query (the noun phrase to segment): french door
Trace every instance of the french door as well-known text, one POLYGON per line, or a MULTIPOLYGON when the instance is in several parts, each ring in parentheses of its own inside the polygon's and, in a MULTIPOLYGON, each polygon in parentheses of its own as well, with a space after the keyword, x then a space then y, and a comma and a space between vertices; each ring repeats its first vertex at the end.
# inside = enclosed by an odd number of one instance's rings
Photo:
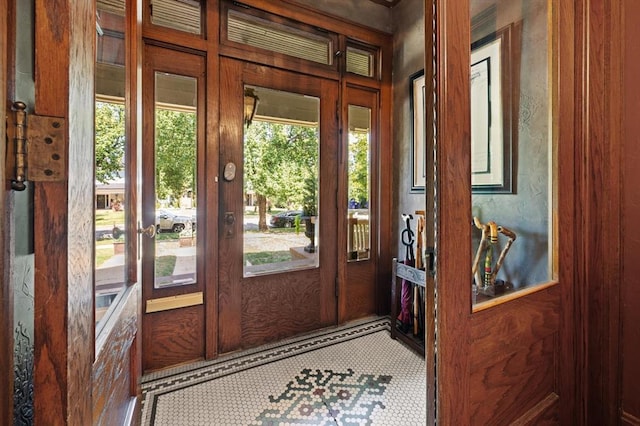
POLYGON ((205 57, 146 44, 144 51, 143 88, 142 204, 143 208, 142 222, 139 227, 143 250, 142 274, 143 284, 143 370, 148 371, 205 357, 205 319, 204 300, 205 282, 202 251, 204 246, 201 236, 206 229, 204 206, 204 199, 205 57))
POLYGON ((337 173, 339 137, 337 120, 338 82, 223 58, 220 64, 221 82, 219 204, 219 316, 218 341, 220 353, 267 342, 335 323, 337 318, 336 291, 337 269, 337 173))

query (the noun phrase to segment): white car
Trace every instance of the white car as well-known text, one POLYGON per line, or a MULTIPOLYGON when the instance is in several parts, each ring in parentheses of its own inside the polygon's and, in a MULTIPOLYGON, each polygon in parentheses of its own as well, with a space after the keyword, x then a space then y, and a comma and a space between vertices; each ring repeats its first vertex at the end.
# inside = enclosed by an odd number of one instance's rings
POLYGON ((183 231, 187 226, 189 224, 192 230, 195 230, 196 224, 196 220, 195 215, 189 216, 175 214, 165 210, 158 210, 156 213, 156 226, 157 232, 175 232, 175 233, 183 231))

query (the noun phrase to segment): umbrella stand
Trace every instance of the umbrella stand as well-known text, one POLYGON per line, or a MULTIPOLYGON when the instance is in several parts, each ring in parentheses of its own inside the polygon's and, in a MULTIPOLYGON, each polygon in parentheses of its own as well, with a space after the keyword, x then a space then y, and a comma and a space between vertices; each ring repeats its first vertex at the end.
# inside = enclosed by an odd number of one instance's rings
MULTIPOLYGON (((399 327, 403 333, 407 333, 411 328, 412 317, 411 312, 413 293, 412 288, 412 284, 403 279, 402 284, 400 303, 400 312, 397 318, 399 322, 399 327)), ((415 241, 414 234, 411 229, 410 222, 413 218, 412 215, 403 214, 402 217, 405 224, 405 228, 402 232, 402 243, 405 247, 405 257, 404 264, 411 266, 414 266, 415 260, 413 245, 415 241)))

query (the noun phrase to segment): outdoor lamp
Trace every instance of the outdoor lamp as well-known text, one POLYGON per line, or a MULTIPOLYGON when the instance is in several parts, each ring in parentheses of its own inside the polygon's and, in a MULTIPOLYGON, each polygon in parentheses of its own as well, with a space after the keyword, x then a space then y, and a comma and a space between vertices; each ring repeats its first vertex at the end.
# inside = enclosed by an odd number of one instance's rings
POLYGON ((259 97, 255 93, 253 88, 245 88, 244 93, 244 122, 248 129, 255 115, 257 108, 259 97))

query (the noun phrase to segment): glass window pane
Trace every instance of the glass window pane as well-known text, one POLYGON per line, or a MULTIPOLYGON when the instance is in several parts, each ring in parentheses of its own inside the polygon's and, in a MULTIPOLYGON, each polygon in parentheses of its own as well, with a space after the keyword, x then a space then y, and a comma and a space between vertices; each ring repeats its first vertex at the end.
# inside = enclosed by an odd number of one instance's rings
POLYGON ((370 198, 370 160, 371 110, 364 107, 349 105, 348 110, 349 129, 348 140, 348 169, 347 180, 348 184, 347 255, 348 261, 365 260, 370 258, 369 202, 370 198))
POLYGON ((125 61, 125 24, 124 1, 113 0, 108 2, 98 1, 96 5, 97 9, 95 134, 95 267, 95 318, 97 323, 104 317, 108 309, 126 285, 125 254, 126 241, 125 236, 125 209, 128 205, 125 183, 125 109, 124 105, 125 83, 124 65, 125 61))
POLYGON ((200 0, 151 0, 151 21, 153 24, 194 34, 202 34, 201 24, 203 9, 200 0))
POLYGON ((196 283, 196 255, 197 237, 196 232, 197 202, 196 170, 197 162, 197 80, 194 78, 157 72, 155 80, 155 177, 156 207, 155 268, 155 289, 196 283))
POLYGON ((245 130, 244 143, 244 196, 245 200, 243 252, 244 276, 249 276, 318 266, 320 216, 319 211, 319 98, 256 87, 248 87, 259 99, 255 117, 245 130))
POLYGON ((548 20, 548 0, 505 0, 489 3, 479 0, 472 0, 470 4, 472 37, 470 62, 471 108, 471 148, 472 216, 474 220, 472 264, 472 282, 475 302, 480 302, 533 285, 548 282, 552 277, 552 232, 550 218, 553 198, 551 191, 554 171, 550 130, 551 104, 548 20))

